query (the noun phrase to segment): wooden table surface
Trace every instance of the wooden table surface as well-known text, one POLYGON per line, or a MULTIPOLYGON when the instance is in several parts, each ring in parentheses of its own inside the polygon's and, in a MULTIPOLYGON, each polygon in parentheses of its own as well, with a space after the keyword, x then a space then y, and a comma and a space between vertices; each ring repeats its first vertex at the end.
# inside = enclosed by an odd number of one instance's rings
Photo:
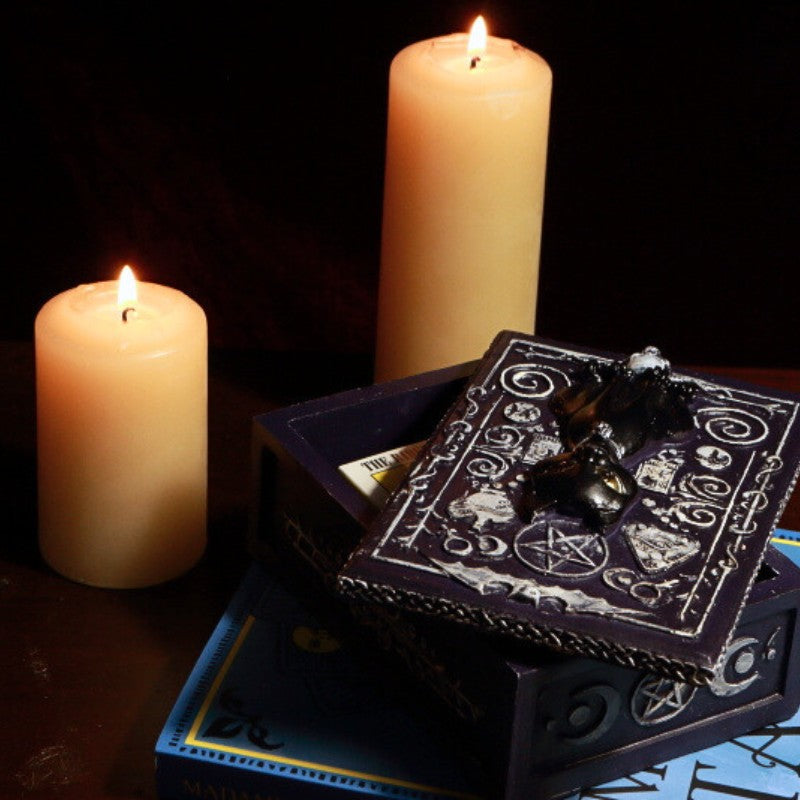
MULTIPOLYGON (((157 737, 183 683, 248 564, 245 542, 250 477, 249 450, 251 417, 274 407, 369 383, 370 368, 364 358, 230 352, 210 354, 209 548, 200 563, 183 577, 162 586, 136 591, 102 590, 75 584, 53 573, 39 558, 36 539, 35 434, 33 347, 29 342, 0 342, 0 455, 2 462, 3 527, 0 544, 0 798, 61 798, 77 800, 155 798, 153 749, 157 737)), ((800 370, 700 367, 711 372, 800 393, 800 370)), ((800 530, 800 492, 796 492, 783 515, 781 527, 800 530)))

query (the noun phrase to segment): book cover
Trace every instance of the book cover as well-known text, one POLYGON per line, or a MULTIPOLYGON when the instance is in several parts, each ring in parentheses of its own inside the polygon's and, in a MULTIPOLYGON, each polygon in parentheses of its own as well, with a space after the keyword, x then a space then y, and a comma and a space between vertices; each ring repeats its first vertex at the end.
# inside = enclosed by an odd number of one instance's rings
MULTIPOLYGON (((253 564, 204 649, 173 708, 156 745, 156 775, 160 799, 199 798, 206 800, 282 800, 296 798, 388 797, 427 800, 474 797, 491 800, 471 759, 411 713, 392 702, 380 675, 363 675, 363 665, 349 660, 339 641, 320 627, 318 619, 261 564, 253 564)), ((769 725, 714 747, 654 765, 649 769, 571 794, 568 800, 725 800, 736 797, 751 800, 797 800, 800 796, 800 710, 793 718, 777 725, 769 725)), ((800 535, 778 529, 772 543, 800 566, 800 535)), ((677 702, 677 697, 664 697, 663 703, 677 702)))
POLYGON ((483 777, 472 764, 459 757, 447 728, 416 702, 381 664, 333 633, 328 619, 309 604, 304 594, 290 592, 265 564, 253 563, 198 660, 167 721, 156 745, 156 773, 159 796, 165 800, 200 797, 204 800, 274 800, 359 797, 429 800, 477 799, 483 777))
POLYGON ((506 331, 499 335, 465 388, 340 573, 337 585, 343 596, 437 616, 557 650, 649 669, 680 681, 701 685, 712 680, 753 583, 768 541, 795 482, 800 461, 800 404, 797 397, 724 379, 675 372, 654 347, 625 358, 506 331))

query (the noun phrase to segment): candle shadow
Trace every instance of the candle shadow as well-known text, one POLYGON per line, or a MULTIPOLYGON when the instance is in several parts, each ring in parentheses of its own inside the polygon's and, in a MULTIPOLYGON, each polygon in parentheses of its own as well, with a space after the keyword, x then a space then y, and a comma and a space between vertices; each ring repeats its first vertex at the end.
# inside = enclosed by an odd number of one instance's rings
POLYGON ((0 393, 0 413, 2 420, 0 427, 0 467, 4 479, 0 483, 0 505, 3 515, 3 534, 0 538, 0 559, 29 566, 40 565, 37 540, 35 429, 35 388, 33 342, 0 342, 0 366, 3 378, 0 393))
POLYGON ((43 562, 39 555, 36 531, 37 527, 36 494, 36 469, 35 458, 28 453, 19 449, 2 445, 0 449, 0 461, 4 477, 0 494, 0 503, 3 509, 3 535, 0 539, 0 559, 26 566, 41 566, 43 562))
MULTIPOLYGON (((113 751, 109 753, 102 787, 109 796, 157 798, 153 761, 156 741, 183 686, 208 639, 225 610, 249 564, 245 548, 245 514, 242 510, 210 515, 208 545, 199 562, 183 575, 157 586, 114 593, 117 604, 126 607, 131 629, 139 631, 138 639, 148 644, 136 652, 137 672, 125 701, 134 704, 128 709, 130 722, 121 732, 121 739, 113 751)), ((115 669, 123 670, 122 662, 114 661, 115 669)))

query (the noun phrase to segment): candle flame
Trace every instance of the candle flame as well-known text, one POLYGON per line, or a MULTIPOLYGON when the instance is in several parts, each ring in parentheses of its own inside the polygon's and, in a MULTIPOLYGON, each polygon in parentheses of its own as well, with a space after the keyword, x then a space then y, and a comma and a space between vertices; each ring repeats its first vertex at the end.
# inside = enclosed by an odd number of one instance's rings
POLYGON ((131 268, 125 264, 120 274, 118 286, 118 308, 123 308, 132 306, 136 304, 138 297, 136 280, 131 268))
POLYGON ((475 19, 470 32, 468 42, 468 55, 474 58, 479 57, 485 54, 487 45, 487 29, 485 19, 480 15, 475 19))

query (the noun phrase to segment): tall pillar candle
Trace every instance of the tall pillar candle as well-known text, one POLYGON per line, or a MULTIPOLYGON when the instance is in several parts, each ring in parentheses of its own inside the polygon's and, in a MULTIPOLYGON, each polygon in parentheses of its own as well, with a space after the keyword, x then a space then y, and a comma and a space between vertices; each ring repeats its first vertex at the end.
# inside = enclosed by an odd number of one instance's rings
POLYGON ((176 289, 145 282, 138 284, 138 298, 119 296, 117 280, 76 287, 51 299, 42 307, 35 321, 39 539, 42 556, 56 571, 73 580, 100 587, 131 588, 157 584, 182 574, 202 556, 206 541, 207 465, 207 330, 205 314, 199 305, 176 289))
POLYGON ((511 41, 493 37, 471 48, 466 33, 413 43, 395 56, 390 67, 388 115, 375 371, 377 380, 386 380, 480 357, 499 329, 534 330, 552 76, 550 68, 540 56, 511 41))

